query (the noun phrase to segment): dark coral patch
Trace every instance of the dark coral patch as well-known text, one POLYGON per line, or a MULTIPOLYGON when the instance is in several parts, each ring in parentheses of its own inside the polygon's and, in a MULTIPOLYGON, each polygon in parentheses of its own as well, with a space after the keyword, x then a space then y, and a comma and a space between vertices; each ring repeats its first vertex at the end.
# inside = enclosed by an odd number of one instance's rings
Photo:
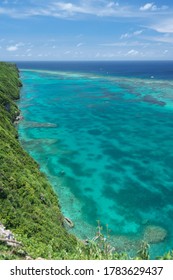
POLYGON ((147 95, 143 97, 142 100, 143 101, 149 103, 155 104, 161 106, 165 106, 166 104, 166 102, 162 101, 161 101, 150 95, 147 95))

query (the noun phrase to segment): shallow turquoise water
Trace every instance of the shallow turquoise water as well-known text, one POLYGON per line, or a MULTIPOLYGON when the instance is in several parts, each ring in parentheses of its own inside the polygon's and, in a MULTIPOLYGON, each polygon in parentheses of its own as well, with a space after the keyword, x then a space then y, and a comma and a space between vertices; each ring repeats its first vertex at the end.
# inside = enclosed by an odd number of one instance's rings
POLYGON ((64 72, 36 71, 22 70, 21 75, 23 87, 19 104, 24 119, 19 126, 19 132, 20 140, 25 149, 39 162, 42 171, 46 173, 58 196, 64 215, 72 219, 75 225, 73 232, 82 239, 91 238, 95 235, 98 219, 105 228, 107 223, 110 230, 110 242, 118 249, 125 249, 131 253, 139 248, 139 241, 144 239, 144 232, 148 226, 158 226, 166 230, 167 235, 164 241, 151 244, 151 256, 159 255, 173 247, 173 231, 172 227, 173 209, 173 81, 102 76, 100 75, 64 72))

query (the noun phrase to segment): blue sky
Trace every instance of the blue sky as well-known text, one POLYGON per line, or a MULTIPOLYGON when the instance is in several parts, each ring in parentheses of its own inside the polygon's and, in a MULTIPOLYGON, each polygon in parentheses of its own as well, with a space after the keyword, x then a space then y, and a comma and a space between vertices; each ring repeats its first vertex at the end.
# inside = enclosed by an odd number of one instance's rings
POLYGON ((140 0, 114 0, 64 0, 60 1, 54 0, 0 0, 0 60, 168 60, 173 59, 173 0, 144 1, 140 0))

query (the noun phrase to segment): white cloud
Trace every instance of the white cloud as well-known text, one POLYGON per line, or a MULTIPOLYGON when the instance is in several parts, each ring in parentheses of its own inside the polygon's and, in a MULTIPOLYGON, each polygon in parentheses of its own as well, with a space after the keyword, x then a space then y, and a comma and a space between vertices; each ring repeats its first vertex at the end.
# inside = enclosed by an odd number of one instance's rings
MULTIPOLYGON (((140 7, 135 7, 131 5, 127 4, 124 5, 117 2, 105 0, 79 0, 78 2, 74 1, 69 2, 64 0, 60 1, 51 0, 46 2, 47 1, 32 1, 26 5, 20 5, 16 7, 18 5, 5 5, 2 7, 0 7, 0 14, 1 14, 15 18, 25 18, 38 16, 49 17, 53 17, 69 19, 77 17, 86 17, 90 16, 101 17, 115 17, 120 18, 129 17, 138 18, 142 15, 147 17, 148 15, 147 11, 162 11, 167 9, 168 7, 164 5, 160 7, 158 7, 152 2, 147 3, 140 7), (144 13, 138 13, 138 9, 139 10, 144 13)), ((10 3, 14 4, 14 1, 10 3)))
POLYGON ((154 3, 154 2, 150 3, 147 3, 143 6, 140 7, 139 10, 144 12, 147 11, 154 11, 163 10, 167 10, 168 8, 168 6, 164 5, 160 6, 162 7, 157 7, 154 3))
POLYGON ((130 34, 128 33, 124 33, 126 34, 122 34, 120 38, 121 39, 125 39, 130 37, 130 34))
POLYGON ((144 11, 153 10, 151 9, 155 6, 154 3, 149 3, 145 4, 145 5, 140 7, 140 11, 144 11))
POLYGON ((120 8, 119 3, 117 2, 112 2, 106 3, 106 1, 99 0, 97 1, 79 1, 79 4, 75 4, 68 2, 69 3, 64 2, 60 2, 54 3, 54 6, 58 9, 59 13, 60 11, 64 13, 64 16, 71 16, 77 14, 89 15, 102 16, 108 16, 119 15, 120 11, 120 10, 124 12, 122 13, 126 13, 128 9, 127 8, 127 7, 120 8))
POLYGON ((83 43, 79 43, 75 46, 78 48, 83 45, 85 45, 83 43))
POLYGON ((31 51, 31 48, 30 48, 26 50, 26 54, 27 53, 31 51))
POLYGON ((14 7, 9 6, 5 8, 0 8, 0 14, 6 15, 15 18, 24 18, 36 16, 49 16, 61 18, 72 18, 75 16, 87 16, 110 17, 115 17, 113 16, 122 17, 134 17, 135 13, 132 7, 128 6, 121 6, 118 2, 103 0, 92 1, 90 0, 79 0, 79 2, 75 4, 73 2, 59 1, 55 1, 51 1, 43 2, 39 1, 39 4, 35 4, 35 7, 31 6, 26 7, 21 5, 18 9, 14 7))
POLYGON ((6 50, 11 52, 12 51, 17 51, 18 50, 18 46, 16 45, 12 45, 14 46, 8 46, 6 49, 6 50))
POLYGON ((168 36, 167 34, 163 36, 155 36, 145 37, 142 39, 146 39, 150 41, 158 42, 162 43, 171 44, 172 46, 173 42, 173 38, 172 36, 168 36))
POLYGON ((132 33, 134 34, 132 35, 137 36, 143 33, 144 30, 138 30, 132 33))
POLYGON ((157 23, 150 26, 151 29, 153 29, 158 32, 163 33, 173 33, 173 19, 172 18, 165 20, 161 20, 157 23))
POLYGON ((134 36, 137 36, 143 33, 144 30, 138 30, 136 31, 132 32, 134 33, 126 33, 121 35, 120 39, 125 39, 130 38, 134 36))
POLYGON ((78 13, 87 14, 91 12, 91 11, 88 6, 84 5, 77 5, 70 3, 60 2, 58 2, 53 5, 60 11, 64 12, 64 16, 67 15, 65 16, 70 15, 68 16, 78 13))
POLYGON ((108 8, 117 7, 119 7, 119 3, 117 2, 109 2, 107 5, 108 8))
POLYGON ((0 9, 0 14, 8 16, 14 18, 24 18, 40 16, 45 17, 52 17, 68 19, 77 18, 84 18, 93 16, 96 17, 101 17, 126 18, 130 17, 135 19, 141 17, 150 17, 151 12, 164 13, 166 14, 165 10, 170 11, 166 5, 158 6, 153 2, 149 2, 140 7, 141 6, 135 6, 128 4, 123 4, 116 1, 110 0, 80 0, 76 1, 60 0, 61 1, 53 0, 45 1, 41 0, 37 1, 27 1, 27 5, 14 5, 14 3, 19 3, 20 1, 1 0, 4 2, 8 3, 8 5, 3 5, 0 9), (140 9, 141 13, 138 13, 140 9))
POLYGON ((72 52, 70 51, 65 51, 64 54, 70 54, 72 52))
POLYGON ((147 42, 147 43, 142 42, 138 41, 132 41, 130 42, 126 41, 124 42, 120 41, 122 42, 108 43, 104 43, 100 44, 100 46, 107 47, 130 47, 128 46, 133 47, 140 47, 142 48, 147 47, 151 44, 147 42))
POLYGON ((6 7, 4 8, 0 7, 0 15, 4 15, 8 16, 12 18, 25 18, 28 14, 29 13, 25 13, 27 12, 23 10, 24 11, 17 10, 13 8, 6 8, 6 7))
POLYGON ((139 54, 140 53, 136 50, 132 49, 129 51, 128 51, 126 55, 129 56, 127 55, 134 56, 139 54))
POLYGON ((13 51, 17 51, 19 48, 20 47, 24 46, 25 44, 21 42, 18 43, 14 45, 11 45, 6 47, 6 50, 12 52, 13 51))

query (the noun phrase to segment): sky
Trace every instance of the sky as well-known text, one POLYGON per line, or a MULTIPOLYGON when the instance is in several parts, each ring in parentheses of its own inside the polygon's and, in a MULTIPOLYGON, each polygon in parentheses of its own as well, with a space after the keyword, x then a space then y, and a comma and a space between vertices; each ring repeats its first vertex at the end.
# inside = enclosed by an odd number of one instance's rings
POLYGON ((160 0, 154 1, 146 0, 114 0, 64 0, 60 1, 54 0, 0 0, 0 60, 13 61, 53 60, 54 61, 63 60, 67 61, 72 60, 173 60, 173 0, 160 0))

